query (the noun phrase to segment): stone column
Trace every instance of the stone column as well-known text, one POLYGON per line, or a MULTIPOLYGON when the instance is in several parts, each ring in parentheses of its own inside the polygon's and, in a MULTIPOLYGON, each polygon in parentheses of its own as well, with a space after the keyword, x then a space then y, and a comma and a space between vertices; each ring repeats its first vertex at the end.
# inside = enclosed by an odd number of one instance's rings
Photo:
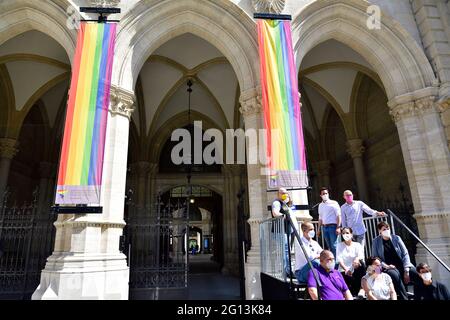
POLYGON ((155 187, 158 171, 159 173, 159 164, 155 163, 150 163, 149 179, 149 185, 148 190, 149 188, 148 195, 148 205, 152 208, 155 206, 157 193, 156 186, 155 187))
POLYGON ((322 160, 324 161, 320 161, 316 162, 315 166, 318 174, 320 187, 324 186, 326 187, 330 187, 330 176, 331 162, 328 160, 322 160))
MULTIPOLYGON (((250 218, 248 220, 251 231, 252 246, 248 253, 247 263, 245 265, 246 298, 250 300, 262 299, 262 295, 260 279, 261 264, 260 241, 260 234, 259 227, 261 222, 268 218, 268 214, 267 207, 268 203, 266 190, 267 188, 266 176, 262 175, 262 167, 259 161, 255 164, 251 164, 251 160, 257 157, 259 151, 258 145, 253 145, 247 144, 247 165, 248 187, 249 209, 250 218)), ((244 117, 245 129, 253 129, 257 130, 263 128, 263 119, 261 105, 261 98, 255 89, 242 94, 240 100, 241 106, 240 111, 244 117)))
POLYGON ((40 178, 39 185, 39 193, 38 202, 39 214, 45 216, 49 214, 51 204, 55 196, 52 192, 55 188, 54 179, 56 175, 57 169, 55 163, 45 162, 41 162, 39 165, 39 174, 40 178))
POLYGON ((347 151, 353 159, 353 162, 358 190, 358 198, 363 201, 368 202, 369 201, 368 197, 367 184, 363 161, 362 156, 365 150, 362 139, 352 139, 347 141, 347 147, 348 147, 347 151))
POLYGON ((449 28, 450 24, 449 15, 450 11, 446 0, 437 0, 433 1, 425 0, 412 0, 411 3, 419 31, 423 42, 424 50, 434 70, 438 76, 440 81, 439 96, 450 96, 450 70, 448 62, 448 53, 450 50, 450 33, 449 28))
POLYGON ((8 182, 9 175, 11 163, 12 160, 18 151, 17 146, 18 148, 18 141, 14 139, 5 138, 1 138, 0 141, 0 201, 2 201, 4 193, 6 189, 8 182))
POLYGON ((148 187, 147 189, 149 175, 151 168, 151 164, 145 161, 141 161, 135 164, 136 167, 137 181, 136 199, 138 206, 143 207, 145 207, 147 203, 148 195, 148 187))
POLYGON ((224 181, 224 235, 225 265, 224 272, 237 275, 239 271, 237 244, 237 197, 236 195, 239 189, 240 181, 239 183, 240 173, 240 169, 238 165, 223 165, 224 181))
POLYGON ((32 296, 34 300, 48 299, 61 300, 66 299, 83 300, 87 299, 98 300, 106 299, 123 300, 128 299, 128 288, 129 270, 125 255, 119 251, 119 239, 122 233, 125 223, 123 219, 127 166, 129 123, 134 103, 134 93, 115 87, 111 87, 111 101, 107 127, 101 199, 100 203, 104 212, 100 215, 61 215, 55 223, 56 231, 55 246, 53 254, 47 260, 47 264, 42 272, 40 285, 32 296))
POLYGON ((232 226, 232 264, 236 274, 239 275, 239 247, 238 236, 238 224, 237 226, 238 218, 238 206, 239 202, 237 196, 241 185, 240 181, 242 169, 241 165, 232 165, 231 169, 233 189, 233 193, 231 194, 232 200, 232 218, 231 222, 232 226))
MULTIPOLYGON (((397 126, 415 210, 415 218, 418 225, 420 238, 440 257, 449 265, 450 259, 450 235, 448 231, 450 227, 450 159, 447 141, 434 96, 430 96, 406 102, 399 103, 394 100, 389 102, 391 113, 397 126)), ((416 256, 417 262, 426 262, 432 267, 434 277, 450 286, 450 274, 438 264, 436 260, 426 251, 419 244, 416 256)))
POLYGON ((223 183, 224 191, 222 200, 223 204, 222 234, 223 234, 224 265, 221 271, 224 274, 230 274, 231 270, 230 263, 230 214, 231 216, 230 207, 230 200, 229 202, 230 194, 229 171, 229 165, 222 165, 223 183))
POLYGON ((450 149, 450 98, 444 98, 439 104, 439 110, 441 113, 441 119, 443 124, 448 146, 450 149))

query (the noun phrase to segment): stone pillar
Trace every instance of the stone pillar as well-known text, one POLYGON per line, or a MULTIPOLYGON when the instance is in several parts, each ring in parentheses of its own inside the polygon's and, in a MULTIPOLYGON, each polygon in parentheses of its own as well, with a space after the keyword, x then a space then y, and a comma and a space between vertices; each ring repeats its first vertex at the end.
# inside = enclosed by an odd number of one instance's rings
MULTIPOLYGON (((250 218, 248 220, 251 231, 252 246, 248 253, 247 262, 245 265, 246 298, 250 300, 262 299, 262 295, 260 277, 261 268, 260 237, 259 227, 261 222, 268 218, 267 207, 268 203, 266 190, 267 188, 266 176, 261 174, 263 168, 259 163, 250 165, 249 160, 258 155, 258 145, 253 145, 247 144, 247 165, 248 187, 249 209, 250 218)), ((240 111, 244 117, 245 129, 253 129, 257 130, 263 128, 263 119, 261 105, 261 98, 256 89, 242 93, 240 100, 241 107, 240 111)))
POLYGON ((450 33, 449 28, 450 24, 449 15, 449 7, 446 0, 437 0, 433 1, 425 0, 412 0, 411 2, 413 11, 415 15, 415 19, 422 38, 424 50, 434 70, 438 75, 440 82, 439 96, 450 96, 450 68, 448 62, 448 53, 450 50, 450 33))
POLYGON ((369 201, 368 197, 367 184, 363 161, 362 156, 365 150, 362 139, 352 139, 347 141, 347 147, 348 147, 347 151, 353 159, 353 162, 358 190, 358 198, 366 202, 369 201))
MULTIPOLYGON (((430 96, 414 100, 401 103, 394 100, 389 102, 391 113, 397 126, 415 210, 415 218, 418 225, 420 238, 444 261, 448 264, 450 263, 450 235, 448 231, 450 227, 450 159, 447 141, 434 96, 430 96)), ((433 269, 434 277, 450 286, 450 274, 438 264, 434 258, 418 244, 416 262, 427 262, 433 269)))
POLYGON ((240 189, 241 184, 240 181, 242 169, 241 165, 236 164, 231 167, 232 180, 233 188, 233 193, 231 194, 232 200, 232 222, 231 220, 232 228, 232 235, 233 233, 232 242, 232 265, 237 275, 239 274, 239 263, 240 259, 239 254, 238 229, 238 224, 237 226, 238 218, 238 205, 239 203, 237 195, 240 189))
POLYGON ((224 191, 222 200, 223 204, 222 234, 223 234, 224 265, 221 271, 224 274, 230 274, 231 270, 230 261, 230 249, 231 251, 230 244, 231 240, 230 239, 230 216, 231 214, 229 197, 230 199, 230 192, 229 169, 229 165, 222 165, 223 183, 224 191))
POLYGON ((45 162, 41 162, 39 165, 39 174, 40 178, 39 185, 39 193, 38 202, 39 214, 44 216, 48 215, 50 211, 50 207, 53 201, 55 196, 52 192, 55 188, 54 179, 56 176, 57 169, 55 163, 45 162))
POLYGON ((149 185, 148 190, 149 188, 148 195, 148 205, 153 208, 155 208, 154 207, 156 203, 157 192, 156 187, 156 183, 157 175, 159 171, 159 164, 155 163, 150 163, 149 179, 149 185))
POLYGON ((238 261, 237 234, 237 194, 240 184, 239 177, 240 179, 240 170, 239 165, 223 165, 224 183, 224 227, 223 225, 224 233, 224 247, 225 253, 224 273, 229 273, 234 275, 238 275, 239 269, 238 261))
POLYGON ((328 159, 323 161, 319 161, 315 163, 315 165, 318 174, 320 187, 324 186, 325 187, 330 187, 330 175, 331 163, 328 159))
POLYGON ((9 175, 11 163, 12 160, 18 151, 17 146, 18 148, 18 141, 14 139, 5 138, 1 138, 0 141, 0 201, 2 201, 4 193, 6 189, 8 182, 9 175))
POLYGON ((450 150, 450 98, 444 98, 439 104, 439 110, 441 113, 441 118, 444 128, 445 134, 447 139, 447 143, 450 150))
POLYGON ((127 166, 129 123, 133 109, 134 101, 134 94, 118 87, 111 87, 111 102, 107 128, 101 199, 100 203, 104 212, 100 215, 75 215, 71 214, 60 215, 55 223, 56 231, 55 246, 53 254, 47 260, 45 268, 42 272, 40 285, 34 293, 32 299, 37 300, 46 299, 61 300, 65 299, 82 300, 88 299, 97 300, 107 299, 122 300, 128 299, 128 289, 129 269, 127 265, 126 256, 119 251, 119 239, 122 233, 125 223, 123 219, 127 166))
POLYGON ((135 196, 136 198, 135 200, 139 207, 145 207, 147 203, 148 195, 148 191, 147 185, 148 187, 149 174, 152 168, 150 163, 145 161, 141 161, 135 164, 137 177, 137 188, 135 196))

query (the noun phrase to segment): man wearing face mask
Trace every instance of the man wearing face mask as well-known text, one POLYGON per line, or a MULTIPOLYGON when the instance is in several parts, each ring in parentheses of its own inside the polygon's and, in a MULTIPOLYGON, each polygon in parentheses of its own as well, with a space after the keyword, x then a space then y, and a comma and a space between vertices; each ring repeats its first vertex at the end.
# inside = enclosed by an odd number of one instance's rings
POLYGON ((372 249, 372 254, 379 257, 381 259, 384 272, 390 275, 394 284, 399 300, 407 300, 408 298, 406 290, 402 280, 402 278, 407 285, 410 281, 410 273, 414 282, 418 277, 413 264, 411 263, 408 251, 402 240, 399 236, 391 234, 391 232, 389 224, 385 222, 380 222, 377 226, 380 235, 373 240, 372 249))
POLYGON ((284 238, 284 262, 285 272, 288 277, 292 276, 291 273, 289 254, 288 238, 292 233, 293 231, 285 218, 286 215, 290 215, 291 218, 293 218, 294 226, 296 221, 294 215, 291 215, 292 211, 289 204, 291 203, 289 195, 285 188, 279 188, 277 198, 273 201, 272 206, 272 217, 275 218, 282 216, 284 217, 285 224, 284 225, 286 234, 284 238))
POLYGON ((419 280, 414 282, 414 300, 450 300, 450 293, 446 286, 439 282, 432 279, 431 269, 428 265, 424 263, 420 263, 416 269, 420 278, 419 280))
MULTIPOLYGON (((308 257, 314 267, 319 266, 319 255, 323 250, 317 242, 313 239, 315 235, 314 226, 310 222, 302 223, 301 228, 302 234, 300 238, 302 242, 308 257)), ((310 267, 302 249, 296 238, 295 243, 295 275, 299 283, 306 283, 308 278, 308 272, 310 271, 310 267)))
MULTIPOLYGON (((316 268, 319 279, 322 285, 320 288, 320 292, 321 300, 353 300, 353 297, 345 282, 343 277, 339 271, 335 269, 335 263, 334 256, 330 250, 323 250, 320 255, 320 265, 316 268)), ((312 270, 308 273, 308 292, 313 300, 318 300, 318 292, 317 285, 312 270)))
POLYGON ((318 238, 320 235, 321 229, 323 226, 323 236, 328 248, 333 254, 335 257, 336 253, 337 237, 341 232, 340 225, 341 227, 341 210, 339 204, 335 200, 330 200, 329 196, 329 192, 328 188, 324 187, 320 189, 320 194, 322 201, 319 205, 318 211, 319 213, 319 219, 318 238))
POLYGON ((365 238, 366 228, 363 222, 363 211, 369 215, 374 216, 385 216, 385 212, 379 212, 372 209, 363 202, 358 200, 354 200, 352 191, 346 190, 343 195, 346 203, 341 206, 342 220, 342 227, 348 227, 352 228, 354 240, 359 243, 364 247, 365 242, 365 238))

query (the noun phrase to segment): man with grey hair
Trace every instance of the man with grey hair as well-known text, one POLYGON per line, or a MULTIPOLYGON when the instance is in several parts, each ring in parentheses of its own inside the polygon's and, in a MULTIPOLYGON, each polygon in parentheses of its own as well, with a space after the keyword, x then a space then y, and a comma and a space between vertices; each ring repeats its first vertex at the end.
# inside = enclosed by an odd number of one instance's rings
MULTIPOLYGON (((353 300, 352 294, 347 286, 341 273, 337 270, 335 270, 335 261, 333 253, 328 250, 323 250, 320 254, 320 265, 316 267, 318 279, 319 279, 321 284, 320 293, 321 300, 353 300)), ((311 270, 308 275, 308 292, 313 300, 318 300, 318 293, 317 284, 313 274, 313 270, 311 270)))
POLYGON ((346 202, 341 206, 342 227, 348 227, 352 228, 355 241, 360 243, 364 248, 365 241, 365 237, 366 229, 363 222, 363 211, 369 215, 374 216, 385 216, 385 212, 379 212, 372 209, 363 202, 358 200, 354 200, 352 191, 348 190, 345 190, 343 196, 346 202))

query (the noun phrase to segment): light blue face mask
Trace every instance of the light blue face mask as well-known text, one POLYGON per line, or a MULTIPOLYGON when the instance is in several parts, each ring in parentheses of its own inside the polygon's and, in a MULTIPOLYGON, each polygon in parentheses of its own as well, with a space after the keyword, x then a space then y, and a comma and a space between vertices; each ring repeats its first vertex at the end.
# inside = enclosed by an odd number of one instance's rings
POLYGON ((316 231, 312 230, 308 232, 308 234, 310 238, 314 238, 315 236, 315 232, 316 231))
POLYGON ((428 281, 430 281, 432 279, 432 275, 431 272, 429 272, 425 273, 421 274, 421 275, 423 279, 423 280, 428 281))
POLYGON ((333 270, 335 266, 335 262, 336 261, 332 260, 328 262, 327 262, 326 266, 328 270, 333 270))

